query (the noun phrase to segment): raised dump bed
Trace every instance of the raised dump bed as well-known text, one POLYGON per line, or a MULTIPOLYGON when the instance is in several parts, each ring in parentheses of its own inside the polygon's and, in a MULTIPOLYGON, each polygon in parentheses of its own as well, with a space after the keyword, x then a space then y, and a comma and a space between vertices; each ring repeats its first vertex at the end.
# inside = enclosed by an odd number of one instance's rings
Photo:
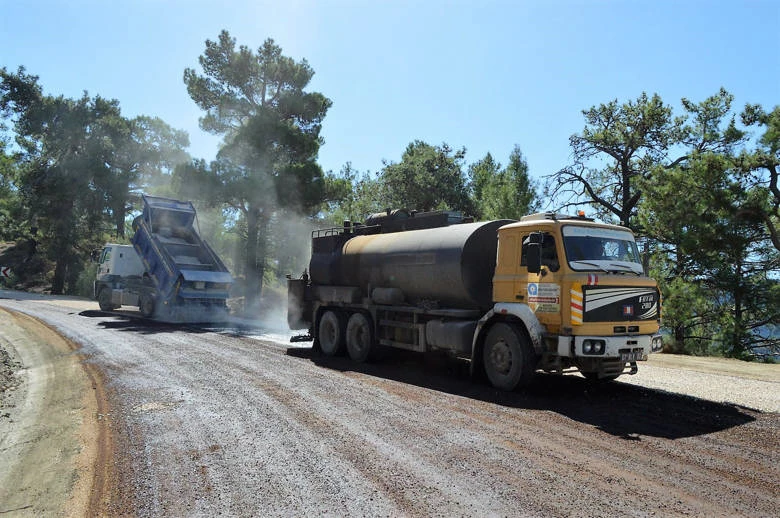
POLYGON ((196 212, 191 202, 143 195, 144 206, 142 214, 133 221, 134 236, 130 239, 144 267, 143 277, 145 286, 153 286, 154 289, 125 285, 132 292, 136 292, 140 309, 145 316, 153 316, 164 320, 187 321, 217 320, 220 313, 226 313, 226 302, 233 279, 227 268, 218 256, 200 236, 194 227, 196 212))

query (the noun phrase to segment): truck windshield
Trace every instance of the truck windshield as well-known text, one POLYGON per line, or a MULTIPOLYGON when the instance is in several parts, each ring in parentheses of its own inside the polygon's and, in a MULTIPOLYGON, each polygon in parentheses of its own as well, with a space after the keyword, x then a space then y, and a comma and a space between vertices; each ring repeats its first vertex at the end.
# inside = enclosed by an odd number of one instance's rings
POLYGON ((111 247, 105 247, 103 250, 99 259, 99 264, 103 264, 107 262, 110 258, 111 252, 111 247))
POLYGON ((572 269, 578 271, 600 271, 610 273, 631 273, 639 275, 643 273, 643 268, 633 234, 629 231, 568 225, 562 229, 567 260, 572 269))

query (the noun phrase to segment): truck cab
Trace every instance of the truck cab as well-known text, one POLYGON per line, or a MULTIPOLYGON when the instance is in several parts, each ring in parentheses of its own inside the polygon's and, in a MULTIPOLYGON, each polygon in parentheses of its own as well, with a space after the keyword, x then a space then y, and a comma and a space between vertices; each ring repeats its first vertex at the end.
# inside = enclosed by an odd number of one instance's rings
POLYGON ((646 277, 633 233, 627 228, 594 222, 583 216, 570 216, 548 213, 525 216, 518 222, 501 227, 498 232, 498 247, 496 268, 493 280, 493 298, 498 308, 504 305, 508 309, 517 304, 524 304, 532 311, 542 330, 539 337, 540 369, 558 371, 575 366, 585 377, 597 379, 613 379, 623 373, 627 363, 635 373, 637 361, 646 360, 649 353, 662 348, 661 337, 657 335, 660 324, 660 293, 654 280, 646 277))
POLYGON ((98 302, 101 310, 106 311, 117 309, 123 305, 138 305, 138 295, 123 291, 129 279, 138 284, 142 283, 145 270, 143 263, 132 245, 107 243, 99 253, 97 260, 97 274, 93 286, 93 296, 98 302))
POLYGON ((143 263, 132 245, 128 245, 109 243, 99 252, 98 261, 97 280, 105 280, 108 276, 113 275, 121 277, 135 275, 139 276, 143 274, 144 270, 143 263))

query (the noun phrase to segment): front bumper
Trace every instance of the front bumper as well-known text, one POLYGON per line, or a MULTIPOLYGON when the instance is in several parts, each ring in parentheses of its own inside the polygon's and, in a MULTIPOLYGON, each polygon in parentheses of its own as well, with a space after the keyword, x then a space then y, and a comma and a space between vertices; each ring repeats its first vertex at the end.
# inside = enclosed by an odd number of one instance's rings
POLYGON ((616 358, 627 362, 647 360, 649 354, 660 351, 663 347, 663 340, 661 335, 640 335, 636 336, 558 336, 558 355, 565 357, 600 358, 616 358))

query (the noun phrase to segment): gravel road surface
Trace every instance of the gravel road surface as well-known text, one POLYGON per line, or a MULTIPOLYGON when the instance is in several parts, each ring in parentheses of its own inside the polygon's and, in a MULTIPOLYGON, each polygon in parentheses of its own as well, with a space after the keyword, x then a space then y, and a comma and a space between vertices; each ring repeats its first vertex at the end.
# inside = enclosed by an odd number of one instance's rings
MULTIPOLYGON (((210 330, 160 324, 100 313, 95 302, 0 299, 0 348, 10 349, 6 363, 24 363, 25 340, 7 338, 7 322, 22 312, 55 329, 78 348, 78 359, 95 388, 85 391, 95 404, 71 411, 81 430, 92 428, 72 456, 72 487, 87 487, 88 498, 82 498, 84 514, 155 516, 608 516, 776 516, 780 505, 780 366, 763 366, 746 376, 716 367, 647 362, 633 378, 596 386, 577 376, 541 376, 524 392, 502 393, 468 379, 468 365, 440 358, 391 353, 379 364, 358 366, 345 359, 325 359, 259 329, 210 330), (82 453, 97 443, 92 470, 86 472, 82 453)), ((39 515, 29 503, 0 501, 0 514, 39 515)), ((4 402, 25 393, 32 374, 21 369, 22 379, 3 391, 4 402)), ((21 418, 18 406, 0 407, 1 424, 11 429, 21 418)))

